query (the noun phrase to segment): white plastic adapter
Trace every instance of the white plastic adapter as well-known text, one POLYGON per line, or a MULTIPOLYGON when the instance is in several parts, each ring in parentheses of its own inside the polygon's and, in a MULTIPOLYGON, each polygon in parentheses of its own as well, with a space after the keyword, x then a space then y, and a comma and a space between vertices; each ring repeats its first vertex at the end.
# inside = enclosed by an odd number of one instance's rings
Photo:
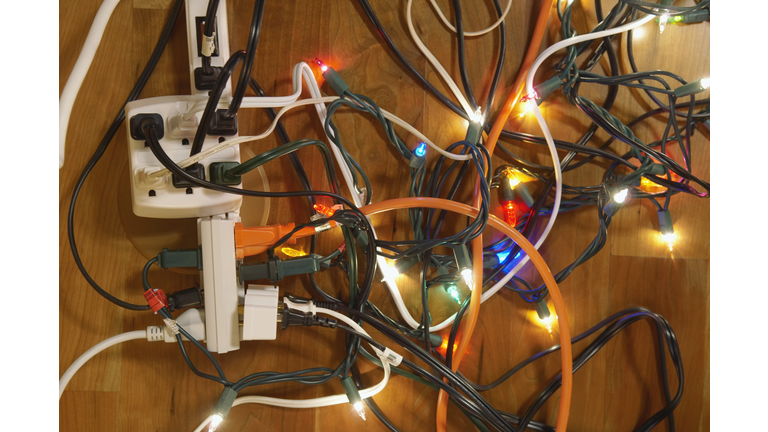
MULTIPOLYGON (((206 329, 205 322, 205 312, 203 308, 190 308, 185 311, 176 318, 176 324, 181 327, 197 340, 205 340, 205 333, 206 329)), ((176 341, 175 335, 168 326, 163 326, 163 338, 166 343, 175 343, 176 341)), ((187 341, 188 339, 182 335, 182 340, 187 341)))
POLYGON ((240 220, 236 212, 198 219, 198 238, 202 247, 203 263, 203 268, 200 272, 200 279, 204 295, 205 319, 205 332, 208 350, 212 352, 224 353, 239 349, 240 335, 238 309, 238 292, 239 286, 236 274, 236 264, 234 230, 234 224, 240 220))
MULTIPOLYGON (((242 196, 224 193, 198 187, 191 188, 192 193, 188 194, 186 188, 176 188, 172 183, 172 178, 170 174, 159 179, 150 179, 149 174, 163 168, 162 164, 157 160, 144 140, 134 140, 130 133, 130 119, 138 114, 161 114, 164 124, 164 134, 160 141, 161 146, 170 158, 177 162, 189 157, 193 138, 186 138, 188 143, 183 145, 183 138, 170 134, 172 119, 179 117, 197 103, 206 100, 206 96, 167 96, 133 101, 126 105, 126 115, 132 199, 134 212, 137 216, 152 218, 196 218, 238 211, 242 203, 242 196)), ((210 164, 214 162, 240 162, 239 148, 235 146, 211 156, 200 162, 206 169, 205 180, 210 180, 210 164)), ((218 144, 218 136, 206 136, 203 149, 218 144)))
MULTIPOLYGON (((191 93, 197 95, 203 95, 207 96, 208 90, 197 90, 195 86, 194 72, 196 68, 202 67, 202 59, 199 55, 197 39, 199 33, 202 37, 202 29, 197 29, 197 17, 205 17, 209 0, 186 0, 185 5, 187 24, 187 33, 189 66, 191 93)), ((220 1, 216 17, 216 37, 218 45, 219 56, 211 56, 211 65, 214 67, 222 67, 230 56, 227 13, 226 1, 220 1)), ((231 84, 229 80, 222 94, 222 98, 231 97, 231 84)))
POLYGON ((243 340, 275 340, 277 327, 277 312, 279 292, 277 287, 266 285, 248 285, 245 296, 243 320, 243 340))

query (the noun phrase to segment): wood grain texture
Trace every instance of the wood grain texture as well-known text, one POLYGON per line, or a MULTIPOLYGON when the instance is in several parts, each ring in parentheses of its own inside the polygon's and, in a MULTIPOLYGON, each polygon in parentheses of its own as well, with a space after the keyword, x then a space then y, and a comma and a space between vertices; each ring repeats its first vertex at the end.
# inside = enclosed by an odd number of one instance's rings
MULTIPOLYGON (((709 431, 709 200, 677 195, 670 206, 679 240, 672 256, 658 237, 655 209, 644 203, 630 203, 613 219, 605 248, 560 284, 568 310, 572 333, 579 334, 615 311, 641 305, 662 314, 676 331, 685 366, 685 393, 675 415, 679 431, 709 431)), ((118 4, 73 110, 68 134, 66 163, 60 174, 60 374, 91 345, 119 333, 160 323, 155 315, 120 310, 98 296, 81 276, 70 253, 66 230, 66 217, 74 184, 149 58, 173 2, 166 0, 133 0, 118 4)), ((412 124, 444 148, 462 137, 465 124, 409 75, 384 45, 355 0, 268 1, 253 75, 269 95, 290 94, 292 65, 319 57, 337 69, 352 88, 412 124)), ((210 413, 221 387, 191 374, 175 345, 132 341, 96 356, 75 376, 60 401, 60 431, 191 431, 210 413)), ((654 328, 644 320, 619 335, 575 374, 570 432, 631 431, 663 404, 654 328)), ((126 133, 123 126, 81 191, 75 218, 76 239, 86 268, 100 285, 118 298, 142 304, 140 272, 146 260, 134 249, 121 225, 117 209, 117 187, 127 165, 126 133)), ((477 328, 460 371, 470 379, 487 384, 530 355, 557 342, 538 325, 529 306, 507 290, 484 303, 477 328)), ((241 350, 217 357, 230 379, 265 370, 285 371, 335 364, 343 358, 343 334, 328 329, 293 329, 279 333, 277 341, 244 343, 241 350)), ((407 196, 408 170, 381 132, 381 127, 368 117, 342 109, 335 119, 345 145, 375 184, 374 201, 407 196)), ((651 24, 635 35, 635 58, 641 70, 666 69, 690 80, 709 75, 709 23, 687 26, 669 26, 661 36, 651 24)), ((315 410, 300 410, 247 405, 233 409, 222 431, 314 431, 387 430, 371 414, 364 424, 347 404, 315 410)), ((434 429, 436 391, 396 375, 374 400, 395 425, 403 431, 434 429)), ((597 229, 593 208, 562 214, 542 251, 553 272, 570 264, 593 239, 597 229)), ((560 359, 554 354, 536 362, 484 396, 500 410, 522 414, 543 387, 557 374, 560 359)), ((101 0, 60 0, 60 90, 70 73, 101 0)), ((185 23, 180 18, 163 56, 141 98, 189 93, 185 23)), ((523 60, 539 1, 514 1, 507 23, 506 65, 495 97, 504 100, 523 60)), ((369 1, 404 56, 444 94, 449 90, 411 41, 405 22, 405 0, 369 1)), ((459 83, 456 41, 425 1, 415 0, 413 10, 418 34, 459 83)), ((468 73, 479 102, 484 103, 499 47, 497 35, 467 40, 468 73)), ((575 141, 589 125, 588 119, 556 91, 541 108, 556 138, 575 141)), ((319 387, 281 384, 250 389, 243 393, 302 399, 341 393, 341 385, 336 381, 319 387)), ((254 0, 228 0, 231 49, 245 49, 254 0)), ((324 136, 312 107, 292 111, 282 119, 291 139, 324 136)), ((372 217, 378 233, 384 239, 409 239, 407 212, 397 211, 372 217)), ((626 123, 652 106, 645 94, 621 88, 613 112, 626 123)), ((274 199, 270 201, 269 223, 307 219, 306 199, 274 199)), ((300 190, 290 162, 284 158, 265 165, 272 190, 300 190)), ((466 29, 484 28, 494 17, 491 1, 462 2, 466 29)), ((692 140, 694 174, 709 180, 709 135, 698 129, 692 140)), ((580 185, 600 184, 608 162, 595 161, 564 176, 566 183, 580 185)), ((197 277, 154 269, 149 276, 153 284, 171 292, 191 286, 197 277)), ((329 188, 315 149, 309 148, 297 152, 315 189, 329 188)), ((422 312, 415 268, 397 280, 405 301, 415 317, 422 312)), ((503 145, 534 163, 552 165, 545 147, 505 141, 503 145)), ((241 133, 256 133, 268 127, 268 116, 256 109, 240 113, 241 133)), ((443 291, 430 294, 430 309, 436 322, 457 310, 443 291)), ((596 23, 593 3, 576 4, 573 19, 581 34, 596 23)), ((332 295, 342 295, 343 277, 338 269, 318 274, 318 283, 332 295)), ((635 127, 639 139, 649 142, 659 138, 665 126, 660 116, 635 127)), ((387 315, 399 316, 383 284, 375 282, 371 298, 387 315)), ((312 293, 305 277, 282 282, 281 292, 312 293)), ((455 409, 449 411, 449 431, 473 430, 471 424, 455 409)), ((539 134, 535 120, 513 116, 506 127, 539 134)), ((559 393, 534 418, 555 424, 559 393)), ((319 237, 318 251, 331 251, 341 240, 337 233, 319 237)), ((559 40, 559 22, 553 10, 544 46, 559 40)), ((606 96, 606 88, 584 85, 581 93, 599 103, 606 96)), ((378 382, 382 372, 361 361, 364 383, 378 382)), ((629 71, 624 38, 614 40, 623 73, 629 71)), ((276 136, 249 145, 257 154, 280 144, 276 136)), ((204 371, 212 372, 203 355, 191 348, 191 360, 204 371)), ((541 282, 534 269, 526 268, 521 275, 535 283, 541 282)), ((448 18, 454 18, 450 0, 439 1, 448 18)), ((399 130, 400 137, 413 148, 417 139, 399 130)), ((471 190, 464 188, 456 198, 468 202, 471 190)), ((610 148, 621 155, 628 147, 616 142, 610 148)), ((497 151, 493 165, 510 162, 497 151)), ((599 131, 592 146, 608 137, 599 131)), ((678 381, 670 374, 673 392, 678 381)), ((589 342, 574 346, 577 353, 589 342)), ((616 2, 603 4, 604 12, 616 2)), ((669 430, 664 422, 656 430, 669 430)))

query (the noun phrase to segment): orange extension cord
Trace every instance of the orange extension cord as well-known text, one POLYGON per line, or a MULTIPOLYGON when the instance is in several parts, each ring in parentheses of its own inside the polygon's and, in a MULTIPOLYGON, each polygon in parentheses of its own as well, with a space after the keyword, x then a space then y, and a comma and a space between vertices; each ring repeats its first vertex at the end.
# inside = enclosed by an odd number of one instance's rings
MULTIPOLYGON (((569 412, 572 383, 572 353, 570 332, 565 304, 556 282, 551 272, 543 258, 531 243, 520 233, 494 215, 490 215, 488 224, 511 238, 527 254, 542 277, 550 293, 555 310, 560 332, 562 379, 562 389, 556 431, 565 431, 569 412)), ((359 209, 366 215, 371 215, 387 211, 412 208, 434 208, 459 213, 471 217, 477 217, 479 210, 464 204, 449 200, 437 198, 399 198, 384 201, 366 206, 359 209)), ((482 289, 478 288, 473 290, 471 304, 479 304, 482 289)), ((473 262, 473 271, 477 282, 478 275, 482 276, 482 260, 478 269, 478 261, 473 262)), ((479 251, 473 242, 473 252, 475 257, 482 256, 482 244, 479 251)), ((460 359, 459 355, 464 354, 464 349, 459 345, 456 360, 460 359)), ((465 329, 471 332, 471 328, 465 325, 465 329)))
MULTIPOLYGON (((528 71, 536 58, 543 38, 551 8, 556 5, 556 0, 552 0, 551 4, 544 0, 536 22, 533 35, 522 66, 510 93, 494 123, 485 144, 488 152, 492 155, 501 132, 509 116, 522 95, 528 71)), ((475 327, 479 313, 482 291, 482 235, 472 240, 474 286, 480 288, 472 290, 470 306, 467 317, 463 325, 452 366, 453 372, 458 369, 475 327)), ((572 385, 571 355, 569 348, 568 357, 568 370, 565 369, 565 356, 563 360, 563 383, 556 432, 565 432, 569 414, 572 385), (566 372, 570 378, 566 380, 566 372)), ((438 432, 446 432, 448 396, 445 391, 440 390, 438 398, 436 417, 436 428, 438 432)), ((475 208, 479 207, 480 198, 478 193, 480 185, 480 177, 484 173, 478 173, 476 180, 473 204, 475 208)))

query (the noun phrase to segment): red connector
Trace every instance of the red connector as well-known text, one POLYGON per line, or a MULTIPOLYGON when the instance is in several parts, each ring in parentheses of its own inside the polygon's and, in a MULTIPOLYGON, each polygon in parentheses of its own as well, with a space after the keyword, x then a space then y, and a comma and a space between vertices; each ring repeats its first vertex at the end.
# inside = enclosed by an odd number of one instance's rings
POLYGON ((161 309, 168 306, 168 302, 166 296, 162 290, 158 289, 152 289, 144 292, 144 296, 148 303, 150 307, 155 314, 161 309))

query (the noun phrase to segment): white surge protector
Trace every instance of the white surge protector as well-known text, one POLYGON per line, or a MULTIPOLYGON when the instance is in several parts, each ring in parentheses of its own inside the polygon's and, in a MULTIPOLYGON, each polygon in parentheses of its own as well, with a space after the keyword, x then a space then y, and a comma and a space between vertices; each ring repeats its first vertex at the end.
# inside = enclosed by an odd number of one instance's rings
MULTIPOLYGON (((136 140, 131 137, 130 119, 139 114, 158 114, 162 117, 164 125, 163 137, 159 141, 166 153, 175 163, 189 157, 195 130, 180 128, 176 123, 183 113, 187 113, 194 104, 206 100, 206 96, 167 96, 133 101, 126 105, 126 115, 133 209, 134 213, 140 217, 172 219, 181 218, 195 218, 215 215, 238 211, 242 203, 242 196, 233 194, 219 192, 199 187, 181 188, 174 186, 171 173, 157 180, 148 179, 147 175, 164 167, 145 144, 145 140, 136 140)), ((205 179, 210 180, 210 164, 214 162, 240 162, 239 147, 235 146, 212 155, 200 162, 205 168, 205 179)), ((203 149, 218 144, 218 136, 206 136, 203 149)))

